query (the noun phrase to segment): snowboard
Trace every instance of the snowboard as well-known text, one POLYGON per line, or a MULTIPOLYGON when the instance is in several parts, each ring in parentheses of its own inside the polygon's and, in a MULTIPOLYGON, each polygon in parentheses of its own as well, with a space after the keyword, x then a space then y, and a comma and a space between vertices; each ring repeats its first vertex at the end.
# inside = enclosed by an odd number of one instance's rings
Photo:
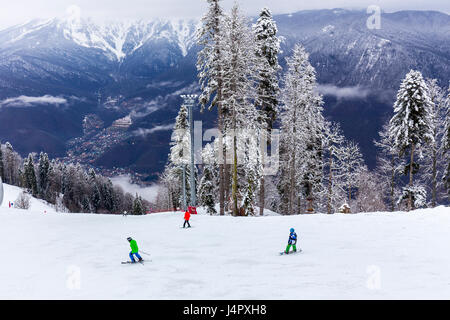
POLYGON ((278 254, 282 255, 289 255, 296 254, 302 252, 302 249, 298 248, 296 252, 292 251, 288 252, 290 253, 288 254, 285 253, 287 252, 283 251, 278 254))
POLYGON ((141 260, 143 261, 138 261, 134 262, 130 261, 124 261, 120 263, 122 264, 135 264, 139 263, 144 264, 143 262, 146 260, 141 260))

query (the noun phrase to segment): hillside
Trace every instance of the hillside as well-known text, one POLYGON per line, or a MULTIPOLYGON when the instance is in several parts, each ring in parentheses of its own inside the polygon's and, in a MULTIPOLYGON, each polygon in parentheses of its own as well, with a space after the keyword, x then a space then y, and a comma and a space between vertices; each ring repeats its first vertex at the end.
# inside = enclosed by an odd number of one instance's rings
MULTIPOLYGON (((18 187, 5 184, 3 184, 4 194, 3 201, 0 208, 12 212, 19 212, 24 210, 14 208, 14 202, 22 192, 24 190, 18 187), (9 206, 10 202, 12 204, 11 209, 9 206)), ((29 210, 36 213, 56 213, 55 207, 43 200, 32 197, 30 199, 30 206, 29 210)))
POLYGON ((6 262, 0 266, 0 299, 272 299, 450 299, 450 257, 447 253, 450 249, 450 209, 446 207, 414 211, 410 213, 384 213, 286 216, 242 217, 237 218, 200 215, 191 217, 192 229, 182 229, 182 213, 165 213, 142 216, 123 216, 54 213, 42 214, 41 210, 22 211, 8 209, 3 206, 0 210, 0 254, 6 262), (129 245, 126 240, 129 235, 138 241, 140 249, 151 254, 144 265, 121 265, 121 261, 128 259, 129 245), (279 251, 284 250, 291 226, 296 229, 303 252, 292 256, 279 256, 279 251))

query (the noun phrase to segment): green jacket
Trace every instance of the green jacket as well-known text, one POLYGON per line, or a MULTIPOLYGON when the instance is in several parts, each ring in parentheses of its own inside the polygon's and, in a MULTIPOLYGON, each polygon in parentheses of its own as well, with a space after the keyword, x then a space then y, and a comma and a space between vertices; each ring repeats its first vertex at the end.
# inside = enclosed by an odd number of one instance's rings
POLYGON ((137 253, 138 251, 138 246, 135 240, 131 240, 130 242, 130 246, 132 251, 132 253, 137 253))

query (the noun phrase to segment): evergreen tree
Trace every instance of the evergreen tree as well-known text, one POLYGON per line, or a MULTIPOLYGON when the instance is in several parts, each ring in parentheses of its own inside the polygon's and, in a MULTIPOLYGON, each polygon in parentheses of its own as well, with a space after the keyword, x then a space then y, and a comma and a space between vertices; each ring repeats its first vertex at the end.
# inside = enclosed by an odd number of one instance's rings
POLYGON ((88 173, 89 178, 89 182, 92 191, 90 195, 90 199, 89 201, 92 207, 92 211, 96 213, 97 213, 101 206, 101 194, 98 183, 96 174, 94 169, 91 168, 88 173))
POLYGON ((317 198, 322 189, 323 170, 322 148, 324 137, 325 124, 322 114, 322 97, 316 93, 316 74, 314 69, 308 61, 309 55, 301 45, 295 45, 292 56, 287 58, 287 71, 284 77, 284 88, 282 89, 281 126, 280 165, 282 169, 279 184, 280 195, 284 204, 283 211, 293 214, 297 208, 297 212, 301 212, 301 195, 311 202, 313 198, 317 198))
POLYGON ((7 142, 6 141, 3 156, 3 163, 5 167, 4 170, 4 182, 13 185, 17 185, 19 181, 19 177, 18 173, 22 160, 19 155, 15 152, 11 143, 7 142))
MULTIPOLYGON (((420 72, 411 70, 404 79, 397 94, 397 99, 394 105, 394 114, 390 122, 390 130, 389 134, 393 141, 394 148, 397 150, 400 156, 404 156, 407 151, 409 151, 409 162, 406 167, 409 172, 409 190, 413 189, 413 176, 419 168, 417 162, 414 158, 415 152, 420 148, 423 143, 434 143, 434 137, 433 137, 431 112, 433 104, 429 96, 429 90, 420 72)), ((413 209, 413 203, 412 194, 411 192, 408 201, 408 210, 413 209)))
MULTIPOLYGON (((226 58, 223 62, 223 89, 222 93, 224 98, 223 102, 230 111, 230 128, 232 132, 232 150, 233 154, 232 181, 232 210, 234 215, 240 214, 240 206, 237 201, 240 197, 240 192, 238 182, 238 149, 244 147, 245 141, 259 136, 258 125, 258 113, 253 102, 257 72, 258 63, 254 48, 254 39, 251 35, 251 32, 246 19, 240 12, 237 3, 232 8, 231 15, 225 19, 226 32, 225 39, 226 46, 224 52, 226 58)), ((259 182, 254 182, 253 177, 251 181, 247 179, 247 184, 251 183, 257 186, 259 182)), ((257 147, 251 152, 257 152, 259 157, 259 151, 257 147)), ((256 188, 251 187, 252 192, 256 192, 256 188)), ((248 148, 245 151, 249 152, 248 148)))
MULTIPOLYGON (((279 94, 278 73, 281 68, 278 62, 278 55, 280 51, 280 41, 277 36, 277 27, 269 8, 263 8, 256 23, 253 26, 253 31, 255 35, 256 43, 256 55, 259 59, 259 80, 257 90, 256 104, 259 108, 260 112, 259 119, 262 129, 267 131, 267 144, 270 145, 270 134, 277 115, 278 99, 279 94)), ((264 175, 261 175, 260 188, 260 197, 259 202, 261 216, 264 210, 265 186, 264 175)), ((266 150, 261 149, 261 161, 264 166, 265 160, 266 150)), ((265 149, 266 144, 262 142, 261 146, 265 149)), ((263 132, 263 137, 265 137, 265 132, 263 132)))
POLYGON ((214 153, 214 149, 211 144, 207 144, 204 148, 202 154, 204 168, 202 177, 199 184, 199 205, 207 207, 207 212, 211 215, 216 214, 215 203, 216 198, 218 177, 216 175, 216 167, 217 165, 214 153))
POLYGON ((109 213, 113 213, 116 208, 115 207, 115 203, 113 187, 112 182, 108 179, 104 179, 106 180, 102 183, 101 190, 102 201, 104 209, 108 211, 109 213))
POLYGON ((25 178, 26 188, 30 190, 33 196, 36 196, 38 193, 38 189, 36 176, 34 166, 33 155, 31 154, 30 153, 24 165, 24 176, 25 178))
POLYGON ((427 186, 431 194, 431 207, 435 207, 441 199, 443 186, 440 180, 444 173, 445 167, 445 151, 442 144, 442 138, 444 134, 445 116, 445 97, 444 90, 438 86, 437 79, 426 79, 426 83, 428 87, 429 96, 432 103, 430 110, 432 135, 434 139, 423 146, 423 169, 419 175, 420 181, 427 186))
POLYGON ((141 198, 137 193, 133 203, 132 214, 135 215, 144 215, 146 212, 145 208, 143 204, 142 198, 141 198))
POLYGON ((46 199, 46 197, 48 189, 49 181, 50 163, 48 157, 49 156, 45 153, 41 152, 40 154, 38 167, 39 183, 39 194, 42 199, 46 199))
POLYGON ((219 167, 219 193, 220 215, 224 215, 225 208, 226 188, 226 183, 228 176, 228 172, 226 163, 227 153, 224 145, 225 125, 225 119, 228 113, 226 108, 223 103, 223 73, 222 66, 224 59, 223 55, 224 37, 224 25, 223 27, 224 14, 219 2, 221 0, 207 0, 208 4, 208 11, 202 19, 202 26, 199 30, 197 38, 199 46, 202 48, 198 54, 197 68, 202 92, 199 98, 203 110, 208 104, 208 110, 216 105, 218 112, 218 122, 219 136, 217 137, 220 146, 219 167))
POLYGON ((278 75, 277 75, 281 68, 278 61, 278 55, 280 51, 280 41, 277 35, 278 30, 275 22, 272 17, 271 11, 267 8, 263 8, 256 23, 253 26, 253 30, 256 40, 256 55, 259 59, 259 78, 257 90, 256 104, 260 109, 260 116, 259 120, 267 124, 266 128, 270 131, 273 127, 277 114, 278 98, 279 94, 278 75))
POLYGON ((444 160, 447 165, 444 168, 445 171, 442 179, 443 181, 444 187, 447 192, 447 198, 450 199, 450 86, 449 84, 448 92, 444 108, 446 113, 445 117, 444 130, 442 141, 444 152, 444 160))
POLYGON ((182 105, 177 116, 172 137, 172 145, 169 157, 170 165, 166 168, 170 171, 169 175, 173 176, 178 182, 178 187, 176 190, 177 196, 176 203, 183 204, 183 197, 182 188, 185 184, 185 189, 186 203, 188 198, 190 200, 190 177, 191 173, 189 164, 190 160, 190 140, 188 116, 188 110, 186 106, 182 105))

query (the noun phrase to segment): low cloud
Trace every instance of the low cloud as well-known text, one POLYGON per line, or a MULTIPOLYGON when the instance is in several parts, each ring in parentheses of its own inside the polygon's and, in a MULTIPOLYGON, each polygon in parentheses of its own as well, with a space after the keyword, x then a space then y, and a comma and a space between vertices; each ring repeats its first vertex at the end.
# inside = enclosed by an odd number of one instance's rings
POLYGON ((157 194, 160 187, 159 185, 153 184, 147 187, 142 187, 136 184, 132 183, 129 175, 120 175, 122 176, 117 176, 110 179, 113 184, 122 187, 123 190, 135 196, 136 193, 146 200, 152 202, 156 201, 157 194))
POLYGON ((174 127, 174 123, 166 125, 159 125, 154 127, 150 129, 146 129, 140 128, 134 131, 133 132, 134 135, 139 136, 145 136, 149 134, 151 134, 158 131, 163 131, 172 130, 174 127))
POLYGON ((334 85, 324 84, 319 84, 317 88, 318 92, 324 95, 329 95, 334 96, 338 99, 361 98, 365 98, 370 94, 370 90, 358 86, 350 87, 338 87, 334 85))
POLYGON ((40 97, 26 96, 22 95, 22 96, 12 98, 8 98, 4 100, 0 101, 0 107, 32 107, 38 105, 64 105, 68 102, 65 98, 61 97, 57 97, 49 95, 45 95, 40 97))

